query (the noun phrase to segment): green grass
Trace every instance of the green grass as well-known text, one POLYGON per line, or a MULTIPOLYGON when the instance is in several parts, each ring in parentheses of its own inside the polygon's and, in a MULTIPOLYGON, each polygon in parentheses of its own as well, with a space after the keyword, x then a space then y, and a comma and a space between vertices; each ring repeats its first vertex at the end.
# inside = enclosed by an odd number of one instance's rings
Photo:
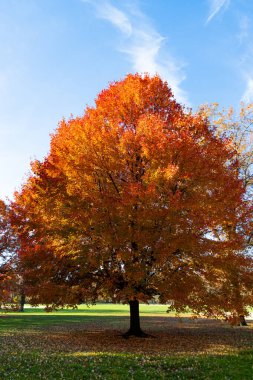
MULTIPOLYGON (((34 329, 50 325, 74 323, 89 323, 93 321, 97 322, 98 318, 102 316, 104 321, 110 321, 113 325, 116 317, 129 317, 129 306, 120 304, 98 304, 93 306, 81 305, 76 309, 62 309, 49 313, 45 311, 43 306, 39 307, 31 307, 28 305, 25 306, 25 313, 15 312, 2 313, 2 315, 8 316, 8 318, 3 318, 0 322, 0 331, 4 331, 6 329, 11 330, 32 328, 34 329)), ((167 316, 167 305, 152 305, 140 304, 140 316, 167 316)))
MULTIPOLYGON (((121 304, 101 303, 97 303, 99 304, 89 306, 85 305, 79 305, 77 309, 62 309, 52 312, 46 314, 51 315, 66 315, 64 314, 73 315, 81 314, 84 315, 101 315, 99 314, 106 315, 129 315, 129 306, 121 304)), ((169 307, 165 305, 153 304, 140 304, 140 314, 154 315, 160 314, 161 315, 165 315, 168 308, 169 307)), ((30 307, 29 305, 25 305, 25 314, 40 315, 45 315, 44 306, 36 307, 30 307)), ((7 314, 16 315, 20 315, 20 312, 10 312, 7 314)))
POLYGON ((167 307, 163 305, 141 305, 142 322, 144 329, 154 334, 156 338, 143 339, 137 338, 123 339, 120 334, 125 331, 128 325, 128 305, 99 304, 89 308, 83 305, 76 310, 62 310, 52 313, 45 313, 43 308, 31 308, 27 306, 25 313, 4 313, 0 319, 0 380, 31 380, 40 379, 51 380, 64 379, 68 380, 95 379, 139 380, 168 379, 200 379, 225 380, 236 379, 240 380, 253 379, 253 327, 235 329, 217 322, 195 321, 185 318, 182 323, 166 313, 167 307))
POLYGON ((252 352, 245 352, 237 355, 200 357, 190 358, 185 357, 175 358, 156 356, 152 356, 102 353, 87 353, 74 356, 68 355, 42 355, 38 353, 23 354, 11 357, 4 355, 1 359, 0 378, 16 380, 51 379, 57 380, 60 379, 117 379, 121 380, 130 379, 142 380, 165 379, 211 379, 215 380, 226 379, 236 379, 240 380, 253 378, 253 356, 252 352))

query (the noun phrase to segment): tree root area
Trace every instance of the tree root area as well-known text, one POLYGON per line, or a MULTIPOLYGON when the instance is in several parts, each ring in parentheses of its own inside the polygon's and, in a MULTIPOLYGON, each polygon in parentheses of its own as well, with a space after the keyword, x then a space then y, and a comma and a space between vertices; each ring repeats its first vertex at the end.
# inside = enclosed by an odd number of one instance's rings
MULTIPOLYGON (((59 352, 120 352, 138 353, 149 355, 157 355, 200 354, 204 353, 221 354, 236 352, 240 350, 252 349, 253 343, 253 321, 247 319, 248 327, 234 327, 223 321, 200 319, 164 317, 143 317, 141 321, 144 333, 139 336, 134 336, 128 331, 124 333, 127 329, 129 321, 128 317, 98 318, 91 321, 45 325, 31 325, 23 329, 12 330, 8 333, 0 333, 0 354, 8 351, 13 352, 20 346, 24 350, 36 350, 54 353, 59 352)), ((15 321, 19 317, 15 316, 15 321)))

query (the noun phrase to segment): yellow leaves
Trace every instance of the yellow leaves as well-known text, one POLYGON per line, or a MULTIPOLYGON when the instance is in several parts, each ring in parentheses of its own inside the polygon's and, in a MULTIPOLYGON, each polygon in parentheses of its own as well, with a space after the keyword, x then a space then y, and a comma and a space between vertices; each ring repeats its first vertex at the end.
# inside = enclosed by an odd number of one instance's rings
POLYGON ((171 164, 173 165, 168 165, 168 166, 164 171, 164 178, 167 180, 172 180, 175 176, 177 173, 179 169, 177 165, 175 165, 171 164))
POLYGON ((152 169, 152 167, 145 173, 144 180, 146 184, 151 185, 147 188, 154 190, 155 188, 155 183, 157 187, 164 186, 169 186, 174 179, 179 170, 178 166, 171 164, 164 168, 154 166, 152 169))

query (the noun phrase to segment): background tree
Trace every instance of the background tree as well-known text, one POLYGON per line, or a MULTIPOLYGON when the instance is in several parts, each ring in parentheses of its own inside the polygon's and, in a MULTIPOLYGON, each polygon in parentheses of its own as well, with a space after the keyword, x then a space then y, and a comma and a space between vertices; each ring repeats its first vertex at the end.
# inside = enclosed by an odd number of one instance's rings
POLYGON ((208 118, 212 124, 216 127, 216 132, 218 136, 224 136, 229 138, 235 149, 237 158, 239 162, 238 168, 239 172, 239 175, 247 189, 247 196, 252 196, 253 176, 253 104, 246 104, 242 103, 239 112, 231 107, 228 109, 224 108, 220 109, 218 103, 215 103, 210 105, 207 104, 200 107, 200 112, 203 116, 208 118))
POLYGON ((11 241, 10 226, 8 218, 7 206, 5 204, 1 199, 0 201, 0 309, 8 307, 13 307, 14 301, 14 292, 16 288, 15 277, 12 265, 12 257, 10 248, 11 246, 11 241))
MULTIPOLYGON (((208 118, 212 124, 216 126, 216 134, 229 139, 236 152, 236 156, 238 161, 238 176, 242 181, 245 188, 245 195, 243 199, 245 216, 243 220, 247 220, 247 228, 244 224, 243 228, 238 224, 239 218, 236 224, 229 223, 224 230, 220 230, 215 232, 217 238, 219 239, 224 233, 229 234, 231 229, 241 229, 244 233, 244 243, 242 247, 242 253, 237 255, 240 261, 239 265, 230 266, 224 265, 230 273, 227 277, 227 295, 226 302, 228 303, 237 297, 237 301, 238 308, 234 307, 234 316, 242 314, 242 304, 252 303, 252 293, 249 289, 253 289, 252 274, 252 265, 251 260, 252 256, 253 232, 253 219, 252 215, 253 201, 253 104, 247 104, 242 103, 239 111, 232 108, 226 109, 220 109, 218 103, 208 105, 200 106, 200 112, 203 116, 208 118), (245 279, 248 284, 246 288, 243 284, 245 279), (244 265, 242 262, 244 259, 244 265)), ((242 321, 245 325, 245 320, 242 321)))
POLYGON ((42 302, 53 307, 94 301, 99 297, 109 297, 115 302, 130 303, 130 329, 126 335, 144 335, 140 327, 139 314, 139 301, 147 302, 158 296, 159 302, 170 302, 178 312, 189 306, 197 312, 216 313, 222 311, 219 303, 212 298, 210 289, 215 288, 224 262, 224 258, 235 257, 243 242, 243 233, 238 228, 222 239, 211 237, 209 233, 229 223, 236 223, 240 216, 241 227, 245 221, 243 205, 244 187, 238 177, 238 165, 234 149, 225 137, 216 135, 215 129, 203 115, 187 112, 174 100, 170 88, 157 76, 153 77, 136 75, 127 75, 124 80, 112 84, 99 94, 94 108, 87 108, 83 117, 62 121, 51 140, 50 152, 43 162, 33 162, 32 174, 12 205, 13 225, 20 240, 20 256, 28 280, 31 302, 37 303, 42 302))
POLYGON ((24 311, 25 295, 25 288, 24 279, 22 273, 22 265, 18 253, 19 246, 17 237, 14 232, 11 226, 11 216, 9 206, 0 199, 0 309, 13 309, 21 311, 24 311))

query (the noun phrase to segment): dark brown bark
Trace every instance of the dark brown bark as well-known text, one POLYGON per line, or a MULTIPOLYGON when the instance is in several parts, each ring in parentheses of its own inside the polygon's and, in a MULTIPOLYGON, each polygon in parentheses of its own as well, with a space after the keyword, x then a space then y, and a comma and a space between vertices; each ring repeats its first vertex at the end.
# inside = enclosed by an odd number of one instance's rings
POLYGON ((130 327, 128 331, 123 335, 126 339, 127 338, 130 336, 143 337, 147 337, 148 335, 141 330, 140 324, 139 305, 139 301, 135 299, 136 300, 131 300, 129 301, 130 311, 130 327))
POLYGON ((240 322, 239 325, 242 326, 247 326, 247 321, 246 323, 245 316, 244 315, 240 315, 239 318, 240 322))
POLYGON ((20 295, 19 311, 22 312, 24 312, 25 298, 25 293, 22 292, 20 295))

